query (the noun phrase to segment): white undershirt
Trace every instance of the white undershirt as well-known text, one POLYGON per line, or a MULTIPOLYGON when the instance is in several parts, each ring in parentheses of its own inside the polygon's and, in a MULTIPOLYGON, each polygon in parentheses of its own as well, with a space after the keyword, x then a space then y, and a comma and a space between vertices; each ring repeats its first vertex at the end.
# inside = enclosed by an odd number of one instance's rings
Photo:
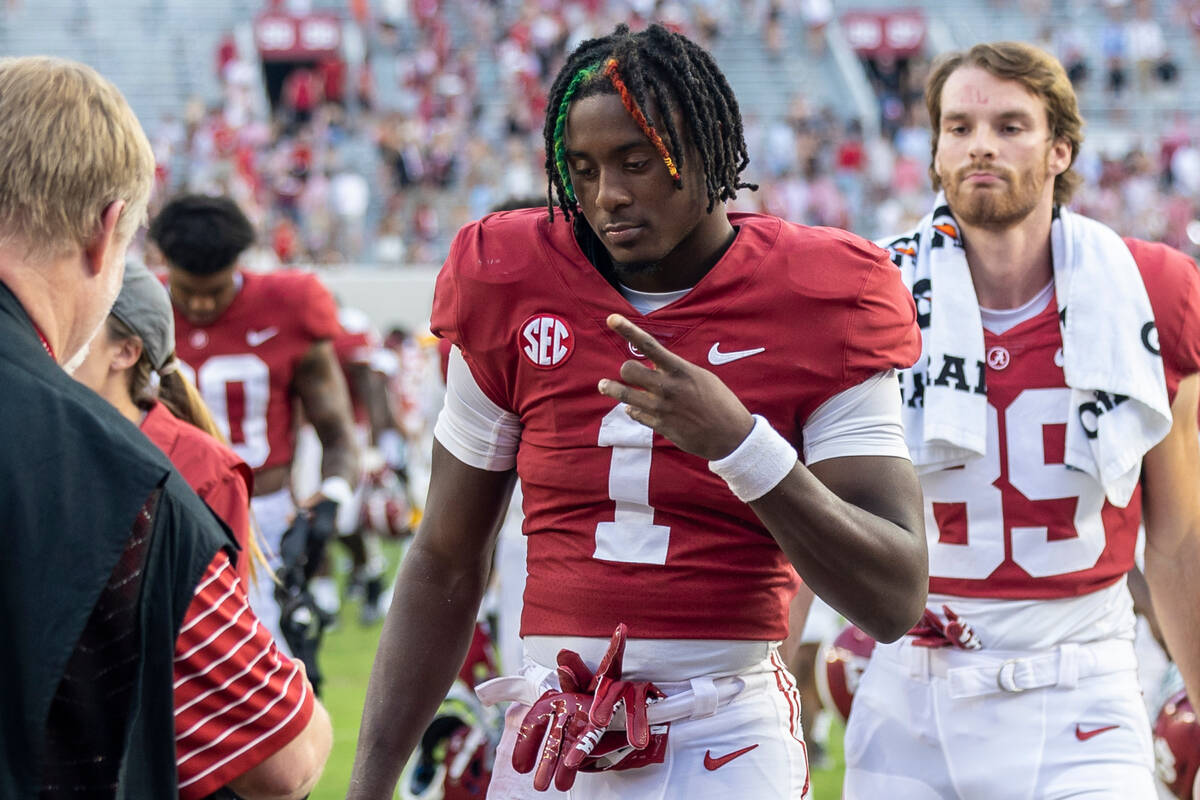
MULTIPOLYGON (((900 416, 900 390, 895 370, 888 370, 877 374, 829 399, 810 415, 803 428, 804 462, 810 464, 833 458, 863 455, 909 457, 900 416)), ((446 399, 434 430, 435 437, 451 454, 469 466, 492 471, 507 471, 515 466, 522 426, 517 415, 496 405, 480 389, 458 348, 452 347, 448 361, 446 399)))
POLYGON ((690 293, 691 288, 669 292, 657 293, 642 292, 630 288, 618 282, 618 289, 628 302, 643 316, 663 308, 690 293))
POLYGON ((1037 316, 1043 311, 1053 298, 1054 294, 1054 283, 1052 279, 1036 296, 1026 303, 1016 308, 1010 309, 991 309, 980 306, 981 321, 984 329, 998 335, 1002 334, 1022 323, 1037 316))

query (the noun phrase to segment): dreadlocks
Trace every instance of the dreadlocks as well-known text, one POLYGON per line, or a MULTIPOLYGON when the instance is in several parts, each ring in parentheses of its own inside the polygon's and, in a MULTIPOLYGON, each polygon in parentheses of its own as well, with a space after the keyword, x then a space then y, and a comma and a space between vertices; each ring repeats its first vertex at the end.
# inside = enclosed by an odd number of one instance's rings
POLYGON ((702 162, 710 213, 718 201, 733 199, 740 188, 758 189, 756 185, 738 180, 749 161, 738 104, 729 85, 710 55, 690 40, 656 24, 634 35, 623 23, 609 36, 584 41, 570 56, 551 86, 544 132, 548 183, 547 200, 552 216, 556 190, 559 207, 568 221, 579 212, 565 157, 565 120, 572 101, 603 93, 616 94, 660 155, 677 187, 683 186, 679 171, 684 159, 684 141, 669 112, 677 109, 688 126, 687 132, 702 162), (649 104, 658 110, 665 136, 650 123, 649 104))

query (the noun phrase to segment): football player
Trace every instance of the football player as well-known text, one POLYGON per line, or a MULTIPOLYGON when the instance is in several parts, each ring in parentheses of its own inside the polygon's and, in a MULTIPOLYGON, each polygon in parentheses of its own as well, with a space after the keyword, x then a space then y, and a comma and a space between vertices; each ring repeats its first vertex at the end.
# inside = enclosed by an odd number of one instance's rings
POLYGON ((404 560, 369 686, 349 797, 390 798, 400 770, 464 659, 515 474, 523 486, 528 575, 522 621, 526 658, 522 676, 480 686, 486 700, 517 699, 508 709, 488 796, 510 798, 550 789, 577 797, 804 797, 808 783, 797 692, 774 644, 784 638, 797 574, 834 607, 880 640, 893 640, 914 624, 925 601, 926 560, 917 481, 903 445, 895 369, 910 365, 920 352, 912 299, 883 251, 847 232, 807 228, 763 215, 726 213, 748 161, 736 99, 710 55, 685 37, 654 25, 636 34, 621 25, 611 35, 582 43, 569 57, 551 91, 545 128, 548 178, 557 207, 495 213, 460 230, 437 282, 431 328, 452 343, 445 406, 435 431, 432 480, 424 518, 404 560))
POLYGON ((855 694, 876 642, 853 625, 848 625, 829 640, 821 645, 818 654, 815 675, 817 689, 824 707, 835 711, 844 723, 850 715, 855 694))
POLYGON ((934 138, 930 174, 941 193, 919 228, 887 245, 917 300, 924 355, 902 378, 906 437, 922 482, 930 562, 930 595, 922 624, 901 641, 876 647, 857 691, 845 738, 847 798, 1155 797, 1151 734, 1137 679, 1133 604, 1126 584, 1141 518, 1146 525, 1145 574, 1163 635, 1192 693, 1200 689, 1200 605, 1193 569, 1200 560, 1200 455, 1196 429, 1200 357, 1200 277, 1192 260, 1167 247, 1126 238, 1066 208, 1079 179, 1071 168, 1083 140, 1076 96, 1062 66, 1049 54, 1023 43, 998 42, 947 55, 934 66, 925 89, 934 138))
POLYGON ((334 349, 349 388, 358 443, 363 453, 363 474, 353 503, 338 516, 339 533, 352 558, 351 588, 362 593, 361 622, 370 625, 382 618, 387 599, 384 593, 385 561, 379 545, 379 534, 397 538, 408 535, 409 510, 406 494, 407 443, 394 417, 390 386, 399 366, 399 359, 391 349, 385 347, 364 313, 354 308, 341 308, 338 313, 342 331, 334 340, 334 349))
MULTIPOLYGON (((349 503, 359 470, 347 387, 333 350, 332 339, 340 331, 334 299, 314 275, 301 272, 252 273, 239 268, 239 256, 254 242, 255 234, 250 222, 232 199, 186 194, 170 200, 150 224, 149 238, 161 252, 168 269, 168 287, 174 308, 178 353, 231 447, 254 471, 253 511, 273 570, 279 567, 280 540, 297 511, 289 485, 295 444, 294 405, 297 401, 315 429, 323 447, 320 490, 300 502, 301 509, 312 509, 322 502, 349 503)), ((278 642, 285 642, 272 574, 263 569, 252 585, 251 602, 278 642)))

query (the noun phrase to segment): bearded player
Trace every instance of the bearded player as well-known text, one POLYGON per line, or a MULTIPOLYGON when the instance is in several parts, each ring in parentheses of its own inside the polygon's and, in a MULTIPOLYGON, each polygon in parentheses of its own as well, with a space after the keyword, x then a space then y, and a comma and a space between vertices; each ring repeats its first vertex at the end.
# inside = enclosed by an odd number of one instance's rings
POLYGON ((925 357, 902 376, 906 435, 924 491, 930 563, 930 597, 923 623, 901 642, 876 648, 854 700, 845 740, 847 798, 1153 798, 1151 735, 1137 680, 1133 605, 1126 585, 1141 519, 1146 527, 1145 574, 1164 637, 1194 698, 1200 685, 1200 600, 1194 575, 1200 559, 1200 455, 1196 429, 1200 354, 1200 277, 1192 260, 1167 247, 1126 238, 1065 208, 1079 179, 1070 169, 1083 139, 1075 94, 1060 63, 1028 44, 1001 42, 946 56, 932 70, 925 95, 933 128, 931 177, 942 193, 917 230, 888 245, 917 299, 925 357))
POLYGON ((635 34, 620 25, 612 35, 587 41, 571 54, 552 88, 545 128, 548 179, 558 207, 493 214, 459 232, 436 288, 431 330, 452 341, 446 406, 436 427, 432 479, 425 515, 402 567, 369 685, 350 798, 390 798, 399 771, 463 660, 515 474, 523 484, 528 573, 522 627, 527 657, 521 677, 479 687, 488 701, 512 698, 488 796, 526 797, 551 786, 574 797, 804 797, 808 783, 796 688, 774 645, 783 639, 797 572, 821 596, 880 640, 893 640, 914 624, 923 606, 926 560, 917 483, 902 440, 895 369, 910 365, 920 352, 912 300, 883 251, 844 231, 804 228, 769 216, 726 214, 748 161, 736 99, 710 55, 686 38, 656 25, 635 34))
MULTIPOLYGON (((160 249, 168 269, 168 286, 175 313, 177 355, 186 365, 218 425, 237 454, 254 470, 254 494, 251 503, 273 570, 279 566, 280 539, 297 512, 289 484, 295 445, 294 405, 297 401, 316 431, 323 448, 320 490, 300 502, 301 509, 311 509, 323 501, 348 504, 359 473, 347 387, 331 343, 340 330, 333 298, 314 276, 302 272, 253 273, 241 270, 238 259, 255 239, 252 224, 230 198, 185 194, 169 201, 150 225, 149 238, 160 249)), ((271 571, 261 570, 250 594, 251 602, 282 648, 284 641, 271 571)))

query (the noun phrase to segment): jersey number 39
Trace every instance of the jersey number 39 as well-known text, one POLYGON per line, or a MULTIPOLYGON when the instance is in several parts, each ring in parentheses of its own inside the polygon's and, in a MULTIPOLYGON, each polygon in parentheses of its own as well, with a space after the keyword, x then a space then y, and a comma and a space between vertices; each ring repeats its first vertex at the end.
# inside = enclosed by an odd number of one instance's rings
MULTIPOLYGON (((1068 388, 1025 389, 1004 411, 1007 474, 1010 487, 1030 502, 1075 498, 1074 537, 1051 539, 1048 527, 1011 526, 1011 560, 1035 579, 1090 569, 1097 563, 1107 544, 1101 516, 1105 497, 1101 486, 1087 474, 1046 462, 1043 426, 1064 424, 1070 406, 1068 388)), ((929 538, 930 573, 933 578, 984 580, 1004 562, 1006 545, 1004 505, 1005 493, 993 483, 1002 476, 998 412, 988 404, 986 454, 957 469, 947 469, 922 478, 926 504, 926 527, 929 538), (965 543, 959 530, 953 541, 940 541, 948 531, 939 532, 933 509, 935 502, 965 506, 965 543)))

